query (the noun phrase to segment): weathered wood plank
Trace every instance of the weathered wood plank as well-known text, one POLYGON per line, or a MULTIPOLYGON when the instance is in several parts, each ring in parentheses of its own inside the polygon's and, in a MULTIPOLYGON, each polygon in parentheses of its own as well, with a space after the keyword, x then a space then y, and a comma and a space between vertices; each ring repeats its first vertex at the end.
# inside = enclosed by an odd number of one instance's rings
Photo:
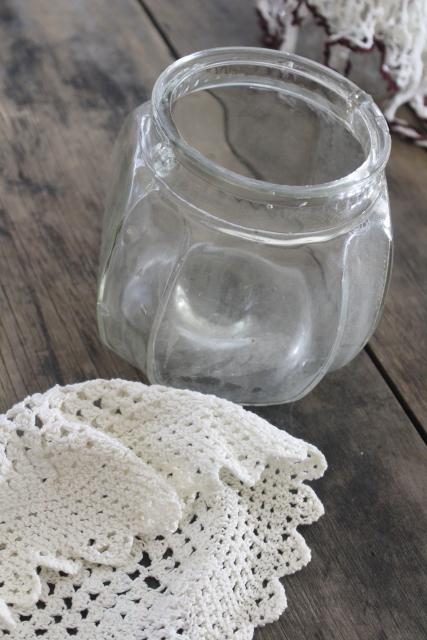
POLYGON ((230 46, 262 46, 262 35, 257 20, 253 3, 249 0, 214 0, 180 0, 179 5, 169 0, 138 0, 144 8, 148 11, 169 41, 177 55, 182 56, 192 52, 213 47, 230 46))
POLYGON ((53 384, 100 376, 139 377, 137 372, 103 348, 97 335, 95 316, 96 277, 105 184, 107 184, 112 143, 125 114, 148 97, 154 80, 170 59, 167 48, 136 2, 123 2, 115 11, 107 0, 76 3, 16 0, 12 2, 4 0, 0 8, 0 138, 1 193, 0 198, 0 290, 1 410, 28 393, 44 389, 53 384))
MULTIPOLYGON (((423 430, 427 431, 427 253, 427 154, 394 136, 392 152, 388 168, 388 175, 393 222, 396 237, 394 271, 383 318, 371 343, 374 356, 386 371, 393 385, 413 414, 423 430)), ((177 53, 182 55, 207 47, 234 45, 259 46, 261 41, 253 2, 249 0, 218 1, 202 0, 183 0, 178 11, 175 4, 167 0, 141 0, 155 16, 156 20, 177 53)))
POLYGON ((421 428, 427 433, 427 154, 425 150, 414 147, 394 136, 391 156, 387 173, 395 237, 394 268, 382 321, 370 344, 374 354, 386 371, 392 382, 418 421, 421 428))

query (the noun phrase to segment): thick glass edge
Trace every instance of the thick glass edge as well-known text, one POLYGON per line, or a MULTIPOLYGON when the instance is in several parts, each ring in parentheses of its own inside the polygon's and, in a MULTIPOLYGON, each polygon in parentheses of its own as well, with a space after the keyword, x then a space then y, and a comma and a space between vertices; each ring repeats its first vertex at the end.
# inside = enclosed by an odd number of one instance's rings
POLYGON ((251 193, 254 199, 267 199, 273 201, 292 198, 308 200, 312 198, 328 198, 348 189, 362 191, 367 183, 373 180, 385 168, 390 152, 391 142, 388 127, 383 115, 370 96, 351 81, 332 70, 314 61, 289 53, 253 47, 223 47, 196 52, 179 59, 166 68, 155 83, 152 94, 152 111, 155 124, 166 143, 172 145, 177 156, 177 160, 190 165, 192 169, 197 171, 214 182, 223 184, 226 191, 235 188, 251 193), (246 177, 228 170, 212 161, 192 147, 180 136, 173 122, 170 107, 170 97, 173 91, 191 72, 209 69, 218 65, 232 65, 237 63, 290 69, 295 73, 308 76, 333 89, 349 102, 352 109, 357 109, 364 120, 370 137, 370 149, 366 160, 353 172, 334 181, 317 185, 289 185, 277 184, 246 177))

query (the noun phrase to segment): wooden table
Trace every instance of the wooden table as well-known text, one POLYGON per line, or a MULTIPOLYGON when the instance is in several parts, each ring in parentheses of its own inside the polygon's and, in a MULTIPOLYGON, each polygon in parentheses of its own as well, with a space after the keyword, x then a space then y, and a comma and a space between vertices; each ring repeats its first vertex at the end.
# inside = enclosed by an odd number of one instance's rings
MULTIPOLYGON (((1 178, 0 223, 0 410, 29 394, 59 384, 97 377, 139 378, 139 373, 104 348, 98 338, 95 317, 96 272, 103 204, 112 144, 125 114, 148 97, 156 76, 173 58, 194 50, 219 45, 259 45, 260 35, 251 0, 120 0, 0 0, 0 156, 1 178)), ((427 422, 427 154, 395 138, 388 174, 396 239, 395 270, 383 320, 368 348, 348 367, 329 376, 307 397, 296 404, 259 410, 269 421, 316 444, 327 456, 330 471, 315 486, 326 507, 326 517, 303 532, 314 553, 312 562, 304 571, 286 579, 289 607, 279 622, 256 631, 256 640, 424 640, 427 636, 426 567, 426 455, 424 444, 427 422)))

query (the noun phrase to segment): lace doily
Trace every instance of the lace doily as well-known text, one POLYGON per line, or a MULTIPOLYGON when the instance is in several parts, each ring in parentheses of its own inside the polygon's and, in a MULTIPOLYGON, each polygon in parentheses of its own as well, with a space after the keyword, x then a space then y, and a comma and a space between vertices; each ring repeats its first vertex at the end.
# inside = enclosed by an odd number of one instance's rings
POLYGON ((278 578, 297 571, 310 560, 310 552, 296 527, 316 521, 324 509, 311 488, 303 483, 322 476, 327 464, 318 449, 277 429, 255 415, 227 401, 197 393, 122 381, 97 380, 35 394, 0 418, 0 633, 22 640, 44 636, 48 640, 64 639, 69 636, 87 640, 165 640, 181 638, 187 640, 252 639, 254 627, 277 619, 286 606, 285 591, 278 578))
POLYGON ((294 47, 296 38, 295 29, 311 15, 326 31, 325 62, 341 71, 347 71, 351 50, 370 51, 376 47, 382 52, 381 72, 394 84, 394 95, 385 106, 385 115, 394 129, 420 146, 427 147, 427 136, 417 131, 402 120, 395 117, 397 109, 405 103, 409 104, 420 118, 427 121, 427 2, 423 0, 319 0, 257 0, 258 10, 272 44, 287 50, 294 47))

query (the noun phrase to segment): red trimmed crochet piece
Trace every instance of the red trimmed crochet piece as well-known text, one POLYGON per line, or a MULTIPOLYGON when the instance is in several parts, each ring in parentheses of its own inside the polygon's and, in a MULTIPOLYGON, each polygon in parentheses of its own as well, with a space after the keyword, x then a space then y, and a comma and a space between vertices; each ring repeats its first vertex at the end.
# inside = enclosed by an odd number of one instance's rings
POLYGON ((427 0, 413 0, 407 2, 393 0, 256 0, 257 10, 265 36, 265 44, 270 47, 292 52, 296 50, 306 56, 319 58, 323 63, 348 76, 354 74, 353 63, 359 61, 355 81, 373 94, 383 111, 393 132, 421 147, 427 148, 427 0), (402 105, 408 106, 413 113, 416 126, 395 114, 402 105), (360 64, 360 53, 370 56, 368 64, 360 64), (362 75, 366 69, 371 71, 371 77, 362 75))

